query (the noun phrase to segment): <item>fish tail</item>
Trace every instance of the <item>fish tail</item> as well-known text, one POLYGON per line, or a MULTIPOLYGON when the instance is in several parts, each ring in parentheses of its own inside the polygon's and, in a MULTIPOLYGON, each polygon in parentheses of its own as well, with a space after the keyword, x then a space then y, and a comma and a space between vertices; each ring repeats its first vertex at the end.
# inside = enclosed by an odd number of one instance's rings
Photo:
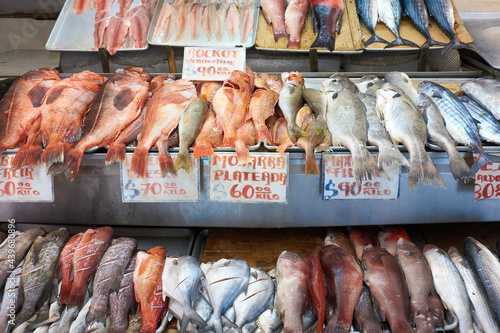
POLYGON ((105 160, 105 164, 108 165, 116 162, 123 163, 125 160, 126 155, 125 144, 121 143, 113 143, 109 148, 106 155, 105 160))
POLYGON ((142 148, 138 147, 134 152, 132 157, 131 162, 130 170, 135 174, 143 178, 146 174, 147 160, 147 156, 149 151, 150 150, 146 148, 142 148))
POLYGON ((371 37, 364 43, 365 47, 376 42, 387 44, 389 44, 389 42, 375 34, 374 32, 371 37))
POLYGON ((23 166, 27 165, 32 166, 36 164, 39 158, 42 153, 42 146, 34 144, 26 144, 17 152, 13 160, 12 165, 12 170, 14 171, 19 169, 23 166))
POLYGON ((16 316, 15 320, 16 324, 16 326, 18 326, 23 323, 27 321, 35 312, 35 310, 34 306, 24 303, 20 311, 16 316))
POLYGON ((429 36, 429 37, 426 42, 423 43, 421 47, 422 48, 427 48, 434 45, 438 45, 443 46, 447 44, 434 40, 429 36))
POLYGON ((187 330, 188 324, 193 321, 199 324, 201 326, 206 328, 207 324, 199 314, 190 307, 186 308, 181 323, 181 327, 179 331, 181 333, 185 333, 187 330))
POLYGON ((451 170, 453 177, 457 180, 461 180, 467 182, 472 179, 474 179, 474 174, 470 168, 460 154, 455 150, 455 153, 449 154, 449 162, 451 170))
POLYGON ((306 153, 305 172, 306 178, 313 174, 317 176, 320 176, 319 169, 314 152, 314 148, 310 146, 306 153))
POLYGON ((388 44, 385 48, 391 48, 397 46, 405 45, 406 46, 416 47, 419 48, 419 46, 415 43, 411 41, 404 39, 399 36, 392 42, 388 44))
POLYGON ((396 147, 391 147, 393 148, 379 148, 378 165, 379 168, 392 165, 396 163, 402 166, 409 167, 410 167, 410 164, 406 158, 396 147))
POLYGON ((467 49, 474 50, 473 46, 462 42, 458 40, 456 36, 454 36, 449 43, 445 45, 443 50, 456 49, 467 49))
POLYGON ((180 151, 177 156, 174 165, 173 169, 173 173, 176 174, 181 168, 185 169, 188 174, 190 170, 189 167, 189 155, 187 151, 180 151))
POLYGON ((95 324, 101 323, 101 324, 105 322, 105 320, 99 311, 95 311, 93 307, 92 306, 92 302, 91 305, 85 319, 85 323, 87 327, 89 327, 95 324))
POLYGON ((365 147, 352 152, 353 168, 354 177, 358 185, 362 185, 361 184, 363 180, 371 180, 375 175, 375 171, 373 171, 377 169, 377 164, 374 158, 365 147))
POLYGON ((266 126, 261 125, 261 126, 256 127, 256 136, 257 142, 267 142, 265 143, 271 144, 272 142, 272 138, 271 134, 269 130, 266 126))
POLYGON ((65 309, 60 320, 57 330, 58 333, 68 333, 70 329, 72 323, 76 318, 78 314, 78 307, 74 307, 69 309, 67 308, 65 309))
POLYGON ((175 174, 174 169, 174 163, 171 156, 169 155, 165 155, 161 154, 163 155, 159 155, 159 163, 162 176, 165 177, 167 173, 175 174))
POLYGON ((275 42, 278 42, 280 39, 287 38, 287 36, 286 31, 274 31, 274 38, 275 42))
POLYGON ((446 189, 446 185, 442 177, 438 171, 435 167, 431 159, 426 152, 422 149, 420 153, 420 158, 415 158, 410 160, 410 169, 408 175, 408 185, 410 190, 417 188, 420 185, 436 185, 436 181, 439 186, 440 186, 446 189))
POLYGON ((74 180, 79 170, 80 165, 83 155, 84 151, 79 150, 75 149, 72 149, 68 151, 67 156, 65 156, 65 160, 66 162, 64 164, 66 177, 71 180, 74 180))
MULTIPOLYGON (((345 327, 342 325, 331 320, 330 320, 325 328, 324 332, 335 333, 349 333, 350 331, 350 327, 345 327)), ((334 318, 333 316, 332 319, 334 318)))
POLYGON ((227 133, 224 133, 222 145, 224 147, 234 147, 236 139, 236 134, 230 134, 226 132, 227 133))
POLYGON ((293 145, 290 144, 286 142, 282 144, 277 148, 277 152, 280 153, 284 153, 285 151, 288 147, 292 147, 293 145))
POLYGON ((214 155, 214 151, 212 145, 207 143, 202 143, 204 144, 197 144, 192 147, 194 152, 193 155, 196 159, 202 156, 214 155))
POLYGON ((311 48, 324 48, 329 50, 330 51, 334 51, 335 47, 335 33, 329 34, 324 30, 320 30, 315 40, 311 46, 311 48))
POLYGON ((484 152, 485 151, 481 149, 480 151, 479 149, 479 156, 475 163, 474 164, 471 169, 472 173, 475 174, 484 166, 489 163, 500 162, 500 156, 489 155, 484 152))
POLYGON ((57 163, 55 162, 63 163, 64 161, 64 156, 65 150, 67 150, 72 145, 68 143, 58 142, 57 143, 49 144, 43 151, 43 153, 40 160, 44 165, 48 165, 52 163, 57 163))
POLYGON ((290 138, 294 143, 301 137, 307 137, 307 133, 298 126, 295 124, 290 124, 292 125, 288 126, 288 133, 290 138))
POLYGON ((287 48, 294 47, 300 48, 300 39, 296 41, 293 41, 289 39, 289 40, 287 44, 287 48))
POLYGON ((250 152, 249 152, 248 148, 245 143, 241 140, 236 140, 235 145, 235 149, 238 161, 238 164, 241 165, 251 162, 250 152))

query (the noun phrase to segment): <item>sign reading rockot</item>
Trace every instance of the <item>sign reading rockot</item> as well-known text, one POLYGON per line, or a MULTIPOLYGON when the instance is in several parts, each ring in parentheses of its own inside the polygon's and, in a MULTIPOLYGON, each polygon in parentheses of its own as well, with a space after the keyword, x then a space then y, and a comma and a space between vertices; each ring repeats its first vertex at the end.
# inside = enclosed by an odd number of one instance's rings
POLYGON ((209 165, 209 198, 214 201, 244 203, 287 203, 288 183, 288 168, 289 164, 288 153, 283 154, 269 153, 252 153, 251 156, 252 161, 243 165, 239 165, 236 153, 218 153, 210 156, 209 165))
MULTIPOLYGON (((374 179, 357 184, 354 178, 352 164, 352 155, 323 153, 323 173, 322 196, 323 200, 348 199, 397 199, 399 194, 399 187, 400 171, 399 166, 383 167, 391 180, 385 179, 377 175, 374 179)), ((373 155, 376 159, 379 155, 373 155)))
MULTIPOLYGON (((149 154, 148 157, 146 174, 144 178, 138 176, 131 172, 130 167, 132 154, 127 154, 125 162, 121 165, 120 170, 122 201, 130 203, 137 202, 194 202, 199 201, 200 183, 199 158, 194 158, 190 154, 190 172, 188 173, 183 169, 179 170, 176 175, 168 173, 163 177, 160 168, 158 154, 149 154)), ((174 163, 177 154, 171 154, 174 163)))
POLYGON ((191 47, 185 47, 184 52, 182 78, 186 80, 203 80, 222 81, 228 78, 234 70, 239 70, 245 72, 246 56, 246 48, 213 48, 191 47))

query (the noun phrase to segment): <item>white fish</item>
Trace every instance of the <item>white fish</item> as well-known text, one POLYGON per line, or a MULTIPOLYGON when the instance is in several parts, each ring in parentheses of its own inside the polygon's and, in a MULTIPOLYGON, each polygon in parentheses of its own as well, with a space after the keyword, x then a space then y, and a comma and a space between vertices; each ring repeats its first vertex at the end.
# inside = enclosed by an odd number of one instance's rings
POLYGON ((233 42, 236 38, 240 24, 240 17, 238 11, 238 10, 235 4, 231 4, 229 7, 226 18, 226 22, 225 23, 228 33, 230 42, 233 42))
POLYGON ((225 32, 226 26, 225 22, 226 20, 226 16, 228 9, 229 8, 223 5, 220 5, 218 9, 216 14, 214 27, 215 31, 215 35, 218 42, 221 42, 225 32))
POLYGON ((182 38, 185 32, 187 26, 188 20, 188 18, 189 8, 187 4, 184 3, 177 6, 176 24, 177 26, 177 34, 175 40, 178 41, 182 38))
POLYGON ((217 14, 217 10, 216 5, 212 3, 204 7, 202 15, 202 25, 205 32, 207 36, 207 40, 210 42, 214 31, 215 19, 217 14))
POLYGON ((200 22, 202 22, 202 12, 203 8, 201 4, 198 3, 193 5, 188 15, 188 23, 190 27, 191 31, 191 39, 194 40, 198 39, 200 32, 200 22))
POLYGON ((240 7, 240 41, 241 43, 245 43, 253 27, 253 11, 251 7, 247 5, 242 6, 244 7, 240 7))

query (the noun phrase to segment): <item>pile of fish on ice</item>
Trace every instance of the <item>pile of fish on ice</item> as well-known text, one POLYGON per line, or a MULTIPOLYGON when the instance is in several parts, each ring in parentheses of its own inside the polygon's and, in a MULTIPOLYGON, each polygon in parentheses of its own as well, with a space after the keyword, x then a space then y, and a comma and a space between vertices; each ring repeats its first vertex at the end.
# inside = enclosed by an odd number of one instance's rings
POLYGON ((446 186, 424 148, 428 137, 447 151, 454 179, 470 180, 484 164, 500 160, 497 156, 487 155, 481 145, 481 139, 499 144, 499 110, 500 83, 486 78, 464 82, 460 87, 466 95, 459 98, 443 87, 430 81, 421 82, 417 92, 407 74, 396 72, 387 73, 384 80, 371 76, 362 77, 357 86, 342 74, 335 74, 323 81, 320 90, 305 88, 302 76, 299 72, 282 72, 281 79, 273 75, 254 73, 248 66, 246 72, 234 71, 224 82, 175 80, 170 73, 153 77, 139 68, 119 69, 107 80, 95 73, 83 71, 61 81, 58 71, 47 68, 28 72, 14 82, 0 103, 0 152, 20 146, 13 163, 14 169, 41 161, 52 174, 65 173, 71 180, 76 176, 84 152, 89 148, 109 146, 105 164, 125 161, 125 147, 137 141, 131 162, 131 171, 142 177, 146 174, 147 154, 152 147, 158 147, 161 172, 175 173, 183 167, 189 172, 189 148, 192 144, 195 158, 214 153, 213 147, 234 147, 240 164, 249 163, 251 159, 248 148, 259 141, 278 146, 279 153, 295 144, 306 151, 306 176, 320 174, 314 151, 329 151, 332 145, 347 147, 351 152, 355 180, 359 183, 377 176, 387 177, 384 166, 397 164, 409 167, 408 188, 413 189, 422 184, 446 186), (455 142, 469 146, 480 154, 476 162, 470 169, 457 151, 455 142), (409 163, 395 145, 395 141, 403 143, 410 155, 409 163), (367 150, 366 143, 377 146, 379 150, 378 162, 367 150), (179 145, 179 152, 175 164, 168 152, 168 147, 179 145))
POLYGON ((158 0, 141 0, 141 4, 132 8, 131 7, 133 0, 116 0, 119 5, 119 11, 114 15, 110 17, 110 12, 115 2, 115 0, 74 0, 72 10, 77 15, 83 14, 90 9, 96 9, 95 17, 94 44, 96 49, 105 47, 112 56, 120 49, 143 48, 147 46, 147 35, 149 28, 156 6, 158 0))
POLYGON ((218 42, 222 42, 226 29, 230 42, 234 42, 239 33, 241 43, 245 43, 254 27, 254 22, 253 9, 254 3, 249 1, 245 2, 240 0, 232 2, 229 0, 224 0, 217 4, 215 0, 176 0, 172 2, 166 0, 163 4, 155 26, 152 38, 155 39, 161 36, 161 43, 168 42, 176 30, 175 41, 179 41, 183 39, 188 26, 190 30, 190 37, 193 42, 200 38, 200 28, 203 27, 204 32, 209 42, 214 34, 218 42))

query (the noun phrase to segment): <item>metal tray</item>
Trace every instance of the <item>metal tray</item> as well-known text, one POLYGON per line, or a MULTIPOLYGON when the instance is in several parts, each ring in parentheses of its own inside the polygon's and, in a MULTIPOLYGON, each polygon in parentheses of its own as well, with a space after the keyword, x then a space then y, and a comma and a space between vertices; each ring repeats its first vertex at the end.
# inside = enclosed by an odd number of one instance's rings
MULTIPOLYGON (((46 50, 51 51, 98 51, 94 45, 94 30, 96 9, 88 9, 83 13, 79 15, 71 12, 74 0, 66 0, 47 42, 45 46, 46 50)), ((111 17, 118 12, 119 4, 115 2, 109 13, 111 17)), ((148 48, 148 44, 143 48, 120 48, 119 51, 131 51, 144 50, 148 48)), ((141 4, 141 0, 133 0, 131 9, 141 4)))
MULTIPOLYGON (((236 150, 232 147, 222 147, 218 148, 213 149, 215 153, 222 152, 233 152, 236 150)), ((261 142, 259 142, 254 145, 248 147, 249 151, 255 151, 259 149, 261 145, 261 142)), ((136 148, 135 146, 130 145, 126 147, 126 152, 134 152, 136 148)), ((167 150, 169 150, 169 152, 179 152, 179 147, 171 147, 167 150)), ((157 153, 159 149, 155 148, 150 148, 149 152, 157 153)), ((189 152, 193 152, 193 148, 189 148, 189 152)))
MULTIPOLYGON (((174 31, 168 40, 164 42, 161 41, 163 34, 153 40, 153 33, 162 7, 165 2, 171 3, 175 0, 159 0, 149 30, 147 39, 150 45, 156 45, 185 46, 216 47, 240 47, 251 48, 255 43, 256 33, 259 16, 260 0, 252 0, 253 16, 254 25, 248 37, 246 42, 242 44, 239 40, 239 33, 234 42, 230 42, 227 30, 226 28, 223 38, 221 42, 218 42, 214 35, 210 41, 208 41, 207 36, 199 21, 200 28, 201 30, 198 39, 192 41, 190 34, 190 29, 189 24, 181 39, 177 41, 175 39, 177 28, 174 31)), ((215 2, 220 4, 220 1, 215 2)))
MULTIPOLYGON (((349 149, 343 146, 330 146, 331 152, 350 152, 349 149)), ((296 146, 292 147, 289 147, 284 151, 291 152, 305 153, 304 149, 296 146)), ((269 151, 276 151, 278 148, 278 146, 273 146, 266 143, 264 143, 264 148, 269 151)), ((378 147, 376 146, 366 146, 367 150, 371 152, 378 152, 378 147)), ((397 145, 396 147, 402 152, 406 152, 407 150, 405 146, 403 145, 397 145)))
POLYGON ((475 41, 473 45, 475 51, 492 67, 496 69, 500 69, 500 48, 498 45, 498 40, 500 36, 500 13, 462 13, 461 16, 466 27, 475 41))
MULTIPOLYGON (((483 146, 482 146, 485 152, 498 153, 500 152, 500 146, 486 143, 483 142, 483 146)), ((428 143, 426 144, 428 148, 434 151, 444 152, 445 150, 439 146, 433 143, 428 143)), ((472 148, 468 146, 461 145, 457 145, 456 147, 457 151, 462 152, 472 151, 472 148)))

